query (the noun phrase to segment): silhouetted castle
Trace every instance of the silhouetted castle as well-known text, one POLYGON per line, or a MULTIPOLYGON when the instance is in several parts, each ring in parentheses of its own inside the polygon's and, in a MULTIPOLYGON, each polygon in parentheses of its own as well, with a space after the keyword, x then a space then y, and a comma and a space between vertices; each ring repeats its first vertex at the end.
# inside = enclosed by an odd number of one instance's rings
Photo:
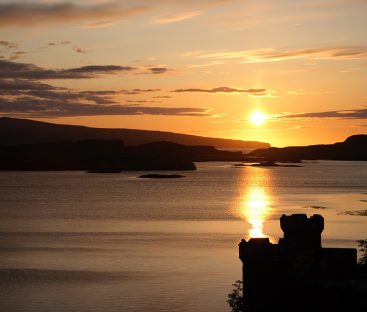
POLYGON ((259 311, 334 311, 346 311, 351 308, 365 306, 361 297, 366 295, 365 282, 363 287, 358 283, 357 250, 349 248, 321 248, 321 234, 324 228, 324 218, 320 215, 314 215, 309 218, 304 214, 294 214, 290 216, 283 215, 280 219, 280 224, 285 236, 280 239, 278 244, 272 244, 268 238, 252 238, 248 241, 242 240, 239 245, 239 256, 243 263, 244 307, 244 311, 248 312, 259 311))

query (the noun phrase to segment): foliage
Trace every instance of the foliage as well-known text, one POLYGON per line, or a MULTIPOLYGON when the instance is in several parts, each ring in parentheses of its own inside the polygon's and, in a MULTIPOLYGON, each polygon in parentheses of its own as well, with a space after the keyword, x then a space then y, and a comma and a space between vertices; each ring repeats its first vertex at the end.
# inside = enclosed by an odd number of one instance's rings
POLYGON ((238 280, 232 285, 234 287, 231 293, 228 294, 228 298, 227 302, 231 308, 232 309, 231 312, 242 312, 244 311, 243 306, 243 288, 242 281, 238 280))
POLYGON ((363 240, 359 240, 357 241, 358 243, 359 250, 362 254, 362 255, 358 261, 358 264, 362 265, 367 266, 367 239, 363 240))

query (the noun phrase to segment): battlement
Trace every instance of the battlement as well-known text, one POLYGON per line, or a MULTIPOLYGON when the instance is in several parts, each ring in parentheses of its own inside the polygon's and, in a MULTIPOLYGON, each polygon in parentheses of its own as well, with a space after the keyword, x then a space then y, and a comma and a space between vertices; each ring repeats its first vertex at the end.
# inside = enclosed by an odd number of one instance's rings
MULTIPOLYGON (((331 291, 320 284, 328 285, 330 281, 339 283, 350 279, 356 270, 357 262, 357 250, 349 248, 321 248, 321 234, 324 228, 324 220, 322 216, 317 214, 308 218, 305 214, 294 214, 289 216, 282 215, 280 219, 280 225, 285 237, 279 239, 279 244, 272 244, 268 238, 252 238, 248 241, 243 239, 239 245, 239 256, 243 263, 244 301, 246 311, 269 311, 272 307, 272 302, 276 302, 284 293, 288 294, 293 305, 304 296, 315 296, 325 290, 331 291), (266 297, 269 301, 263 301, 266 297)), ((294 308, 290 303, 289 307, 292 312, 294 308)))
POLYGON ((301 248, 321 248, 321 234, 324 229, 324 218, 320 215, 316 214, 307 219, 307 214, 294 214, 287 216, 283 214, 280 219, 280 226, 284 233, 284 238, 278 243, 285 244, 292 244, 301 248))

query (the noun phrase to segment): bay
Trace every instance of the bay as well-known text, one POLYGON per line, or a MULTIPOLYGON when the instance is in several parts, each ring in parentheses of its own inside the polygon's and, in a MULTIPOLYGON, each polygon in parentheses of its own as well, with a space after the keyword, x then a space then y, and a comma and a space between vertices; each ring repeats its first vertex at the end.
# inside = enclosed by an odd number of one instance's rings
POLYGON ((282 234, 278 223, 280 215, 294 213, 321 214, 325 219, 323 247, 356 247, 356 240, 367 238, 367 217, 347 214, 351 211, 367 210, 367 164, 363 162, 318 161, 304 163, 300 168, 280 167, 269 168, 251 167, 232 168, 232 164, 219 162, 197 163, 198 170, 191 172, 173 172, 187 177, 179 179, 139 179, 140 172, 127 172, 119 174, 92 174, 81 172, 0 172, 0 300, 3 311, 145 311, 229 311, 226 301, 232 283, 241 278, 241 263, 238 257, 238 241, 251 236, 269 236, 274 243, 282 234))

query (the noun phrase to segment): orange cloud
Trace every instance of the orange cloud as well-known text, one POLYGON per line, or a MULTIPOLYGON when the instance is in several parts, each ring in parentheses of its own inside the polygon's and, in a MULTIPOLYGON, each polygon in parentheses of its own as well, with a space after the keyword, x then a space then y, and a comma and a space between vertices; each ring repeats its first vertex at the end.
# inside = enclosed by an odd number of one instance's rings
POLYGON ((153 19, 153 24, 166 24, 178 22, 194 18, 200 15, 200 13, 198 12, 186 12, 188 13, 174 14, 169 14, 158 16, 153 19))
POLYGON ((68 2, 48 3, 40 3, 18 2, 15 3, 9 2, 0 4, 0 27, 11 26, 32 26, 44 24, 53 24, 69 22, 78 22, 82 21, 91 22, 106 22, 106 20, 117 20, 144 13, 150 10, 151 8, 147 6, 123 6, 117 2, 111 2, 100 4, 79 5, 68 2))
POLYGON ((289 50, 285 50, 269 48, 236 51, 220 52, 204 53, 196 54, 197 57, 221 60, 232 59, 238 59, 242 63, 250 63, 273 62, 304 58, 319 59, 351 60, 360 59, 367 59, 367 47, 364 46, 360 47, 344 47, 322 48, 313 48, 289 50))
POLYGON ((321 118, 344 119, 367 119, 367 109, 363 108, 365 109, 342 110, 334 111, 312 112, 296 114, 286 114, 279 116, 277 117, 279 118, 294 119, 316 119, 321 118))
POLYGON ((185 92, 193 92, 212 93, 242 93, 247 94, 253 96, 270 96, 277 91, 262 88, 258 88, 242 89, 227 87, 215 87, 217 88, 207 89, 194 88, 182 89, 178 89, 171 91, 180 93, 185 92))

